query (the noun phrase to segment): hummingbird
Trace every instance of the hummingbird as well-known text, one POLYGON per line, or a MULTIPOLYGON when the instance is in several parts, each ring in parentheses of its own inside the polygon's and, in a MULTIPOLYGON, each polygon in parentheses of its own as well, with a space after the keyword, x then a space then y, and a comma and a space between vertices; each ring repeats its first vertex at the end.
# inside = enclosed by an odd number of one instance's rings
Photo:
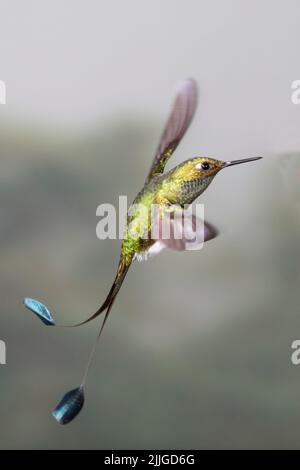
MULTIPOLYGON (((167 248, 176 251, 182 251, 190 249, 189 239, 192 233, 196 246, 213 239, 218 235, 218 230, 214 225, 204 220, 200 220, 193 214, 189 214, 184 218, 185 211, 208 187, 219 172, 224 169, 236 165, 257 160, 263 157, 255 157, 229 161, 225 161, 205 156, 197 156, 187 160, 170 170, 165 172, 165 166, 185 134, 194 116, 197 105, 197 86, 195 80, 187 79, 179 82, 171 110, 144 185, 129 208, 116 276, 107 297, 97 311, 85 320, 73 326, 79 326, 89 322, 104 313, 104 315, 99 334, 90 355, 83 379, 79 387, 66 393, 53 412, 54 417, 62 424, 70 422, 80 411, 84 402, 84 386, 89 368, 99 339, 116 298, 128 271, 134 260, 143 261, 167 248), (168 236, 163 236, 168 223, 168 236), (156 211, 151 210, 155 207, 156 211)), ((55 325, 50 312, 44 305, 34 299, 25 299, 24 305, 40 317, 46 325, 55 325)))

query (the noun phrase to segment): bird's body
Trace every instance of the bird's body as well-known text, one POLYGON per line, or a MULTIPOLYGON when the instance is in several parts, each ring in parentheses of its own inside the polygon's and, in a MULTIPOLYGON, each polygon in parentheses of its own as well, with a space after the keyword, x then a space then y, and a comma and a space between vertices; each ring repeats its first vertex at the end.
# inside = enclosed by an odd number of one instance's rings
MULTIPOLYGON (((147 254, 153 245, 160 243, 151 237, 151 213, 155 205, 160 211, 160 217, 162 218, 169 213, 192 203, 206 188, 210 183, 216 173, 215 168, 211 168, 210 172, 203 174, 203 170, 195 169, 196 165, 201 165, 202 161, 215 163, 218 161, 204 157, 197 157, 184 162, 166 173, 153 176, 138 194, 129 209, 127 217, 127 222, 123 241, 121 249, 121 261, 128 265, 136 258, 141 260, 147 258, 147 254)), ((220 169, 223 167, 224 162, 218 162, 220 169)), ((155 249, 150 254, 155 254, 155 249)))
POLYGON ((204 242, 216 237, 218 233, 217 229, 207 222, 199 221, 195 216, 179 219, 174 216, 179 212, 183 213, 184 207, 189 206, 210 184, 218 172, 223 168, 244 162, 256 160, 261 157, 226 162, 208 157, 195 157, 185 161, 167 172, 164 172, 166 164, 184 135, 191 122, 195 112, 197 103, 197 88, 194 80, 186 80, 180 83, 173 107, 160 141, 149 173, 143 188, 138 194, 129 209, 117 273, 112 287, 105 301, 97 311, 83 323, 92 320, 105 310, 107 318, 115 298, 130 266, 134 260, 146 260, 150 256, 158 253, 166 247, 176 251, 182 251, 190 248, 184 235, 178 240, 175 234, 179 227, 184 234, 183 224, 189 233, 199 231, 196 236, 196 245, 202 246, 204 242), (161 227, 166 219, 167 214, 169 227, 168 238, 161 238, 161 227), (153 218, 153 207, 157 208, 153 218), (153 232, 159 235, 153 238, 153 232))
MULTIPOLYGON (((205 242, 216 237, 218 231, 211 224, 185 212, 186 208, 206 189, 220 170, 226 167, 260 158, 258 157, 228 162, 206 157, 197 157, 187 160, 165 173, 165 165, 174 152, 189 126, 195 113, 197 102, 197 88, 194 80, 189 79, 180 82, 172 109, 160 141, 149 173, 144 186, 133 202, 128 211, 127 220, 116 277, 105 301, 95 313, 74 327, 88 322, 105 312, 98 339, 100 337, 113 304, 130 266, 134 260, 144 260, 166 248, 178 251, 197 249, 205 242), (190 248, 190 234, 194 239, 193 243, 196 248, 190 248)), ((82 407, 84 399, 83 391, 88 369, 95 351, 95 342, 81 386, 66 394, 53 413, 54 417, 63 424, 71 421, 78 413, 82 407)), ((27 300, 27 307, 34 311, 45 323, 53 325, 53 321, 45 317, 45 306, 31 299, 27 300)))

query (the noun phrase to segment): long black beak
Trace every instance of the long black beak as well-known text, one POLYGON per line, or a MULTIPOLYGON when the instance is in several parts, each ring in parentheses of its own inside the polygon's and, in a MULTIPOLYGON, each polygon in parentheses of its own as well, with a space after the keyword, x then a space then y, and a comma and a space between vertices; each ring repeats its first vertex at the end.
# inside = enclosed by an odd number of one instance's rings
POLYGON ((261 157, 251 157, 253 158, 249 158, 237 160, 226 162, 225 163, 224 167, 227 167, 239 164, 253 161, 258 160, 263 158, 261 157))

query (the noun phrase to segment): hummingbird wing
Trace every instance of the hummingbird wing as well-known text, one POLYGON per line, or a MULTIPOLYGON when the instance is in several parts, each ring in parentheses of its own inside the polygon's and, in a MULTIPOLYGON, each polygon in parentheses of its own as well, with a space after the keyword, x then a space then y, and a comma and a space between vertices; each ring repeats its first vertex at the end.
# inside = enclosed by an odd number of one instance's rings
POLYGON ((165 215, 156 222, 156 226, 153 232, 155 240, 158 240, 161 245, 175 251, 181 251, 198 250, 202 248, 204 242, 206 242, 216 237, 219 233, 217 228, 212 224, 197 217, 193 214, 188 214, 176 211, 165 215))
POLYGON ((155 175, 163 173, 167 162, 183 137, 191 122, 197 106, 197 87, 196 82, 192 79, 187 79, 182 81, 178 85, 177 90, 170 114, 156 151, 152 165, 146 181, 147 182, 155 175))

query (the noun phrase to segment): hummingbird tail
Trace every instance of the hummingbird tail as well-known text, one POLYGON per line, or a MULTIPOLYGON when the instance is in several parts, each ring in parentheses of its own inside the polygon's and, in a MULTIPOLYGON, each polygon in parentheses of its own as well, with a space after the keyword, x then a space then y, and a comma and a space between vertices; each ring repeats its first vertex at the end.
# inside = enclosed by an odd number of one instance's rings
POLYGON ((119 264, 117 273, 113 284, 104 302, 95 313, 82 322, 75 324, 57 324, 53 319, 51 311, 43 304, 35 299, 29 298, 24 298, 23 303, 27 309, 31 310, 44 324, 59 327, 76 327, 87 323, 92 320, 98 316, 103 312, 110 309, 115 298, 119 291, 131 263, 126 264, 122 257, 121 258, 119 264))
POLYGON ((76 327, 85 324, 89 322, 97 317, 106 310, 106 315, 103 323, 103 327, 105 322, 114 301, 119 291, 124 280, 128 270, 131 264, 126 264, 121 257, 119 264, 118 270, 115 279, 111 288, 104 302, 94 314, 82 322, 81 322, 73 326, 76 327))
POLYGON ((101 325, 99 333, 94 343, 90 353, 80 386, 66 393, 54 410, 52 414, 57 421, 62 424, 66 424, 72 421, 82 409, 84 402, 84 389, 88 374, 95 355, 96 349, 103 330, 116 297, 119 291, 130 265, 126 265, 121 258, 118 270, 115 280, 105 301, 103 304, 94 315, 80 324, 83 324, 91 320, 106 310, 104 318, 101 325))
POLYGON ((95 355, 97 345, 99 341, 106 322, 108 318, 110 311, 112 307, 117 294, 115 294, 115 296, 110 299, 110 303, 108 304, 106 313, 102 322, 99 333, 97 337, 91 350, 90 354, 84 373, 81 384, 81 387, 84 387, 88 374, 91 364, 95 355))

